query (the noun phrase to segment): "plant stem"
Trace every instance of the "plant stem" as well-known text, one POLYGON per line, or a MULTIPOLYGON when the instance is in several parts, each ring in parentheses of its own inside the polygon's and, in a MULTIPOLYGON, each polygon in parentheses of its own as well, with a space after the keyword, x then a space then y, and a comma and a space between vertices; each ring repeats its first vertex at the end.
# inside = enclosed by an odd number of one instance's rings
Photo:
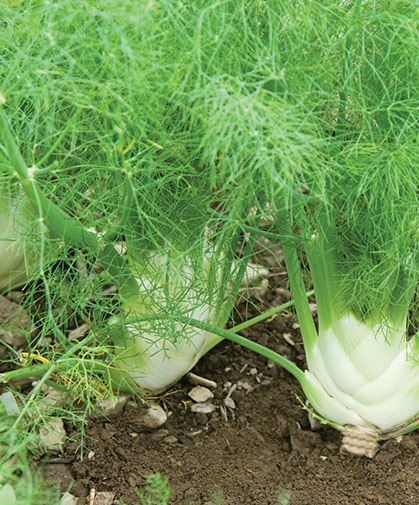
POLYGON ((28 168, 16 144, 5 111, 0 107, 0 126, 7 151, 23 189, 39 219, 41 226, 44 222, 54 238, 59 238, 71 246, 96 252, 105 269, 113 276, 121 294, 128 295, 137 292, 137 284, 124 260, 114 248, 112 244, 104 244, 99 241, 96 233, 89 231, 77 221, 69 216, 61 209, 47 198, 39 188, 33 173, 36 167, 28 168))
POLYGON ((317 339, 317 332, 306 294, 306 290, 302 276, 301 267, 296 248, 292 242, 294 239, 290 221, 290 216, 286 210, 278 210, 277 226, 280 232, 282 245, 286 267, 288 272, 291 290, 293 297, 304 343, 306 355, 309 355, 312 348, 317 339))
MULTIPOLYGON (((173 316, 178 321, 211 333, 225 339, 229 340, 249 349, 273 361, 281 366, 293 375, 299 381, 304 380, 304 372, 297 367, 294 363, 275 352, 263 346, 244 337, 238 335, 233 331, 224 329, 214 325, 195 319, 182 316, 173 316)), ((148 321, 169 319, 172 316, 166 316, 144 315, 132 319, 126 322, 132 323, 130 322, 148 321)))
MULTIPOLYGON (((252 318, 231 328, 230 327, 230 331, 237 333, 274 315, 282 311, 291 306, 295 305, 295 301, 293 299, 279 306, 271 308, 264 312, 259 315, 252 318)), ((307 298, 314 294, 314 290, 311 290, 306 293, 307 298)))

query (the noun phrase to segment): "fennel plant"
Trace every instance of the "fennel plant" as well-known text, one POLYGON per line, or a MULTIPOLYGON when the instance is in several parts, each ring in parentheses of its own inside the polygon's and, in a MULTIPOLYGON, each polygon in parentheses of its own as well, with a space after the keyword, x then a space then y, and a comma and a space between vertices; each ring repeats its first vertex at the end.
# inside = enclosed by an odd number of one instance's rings
MULTIPOLYGON (((18 178, 40 226, 40 260, 37 275, 45 292, 46 312, 37 318, 42 335, 53 335, 64 353, 72 348, 65 335, 68 326, 79 320, 88 320, 101 357, 108 354, 108 336, 112 336, 115 346, 115 358, 102 365, 92 365, 114 389, 138 387, 158 392, 181 378, 218 339, 212 335, 176 322, 176 316, 197 317, 223 327, 233 307, 253 239, 248 237, 240 258, 236 254, 243 228, 233 219, 245 220, 255 198, 243 198, 234 190, 235 182, 215 175, 213 165, 195 157, 203 132, 191 136, 174 95, 183 73, 181 61, 156 49, 155 33, 160 33, 162 47, 177 48, 182 36, 177 32, 170 2, 162 2, 163 10, 150 4, 139 14, 133 2, 123 5, 107 2, 98 9, 94 1, 72 4, 57 2, 52 10, 33 2, 17 16, 13 8, 3 6, 5 40, 8 44, 2 67, 2 98, 8 113, 0 119, 6 159, 1 168, 5 178, 18 178), (138 317, 145 313, 157 316, 152 328, 138 317), (102 291, 111 288, 110 296, 103 298, 102 291), (112 296, 113 284, 118 295, 112 296)), ((28 291, 27 302, 32 308, 40 296, 39 284, 32 284, 28 291)), ((40 337, 30 344, 32 353, 39 348, 40 337)), ((49 369, 46 363, 38 365, 38 373, 49 369)))
MULTIPOLYGON (((234 9, 230 3, 207 8, 201 13, 197 48, 200 83, 193 89, 193 113, 197 108, 206 119, 203 158, 217 159, 222 154, 217 169, 226 171, 231 179, 247 181, 245 174, 249 169, 271 207, 269 213, 282 244, 305 347, 308 369, 305 373, 278 356, 277 361, 297 377, 314 409, 329 423, 348 434, 346 448, 361 454, 363 441, 351 439, 353 433, 365 434, 365 454, 372 455, 376 449, 373 441, 408 432, 418 426, 419 401, 418 334, 414 322, 418 316, 415 298, 418 276, 417 238, 418 234, 417 62, 417 12, 410 2, 303 2, 295 6, 280 2, 249 2, 234 9), (307 260, 318 307, 318 328, 308 305, 302 271, 307 260), (229 29, 217 32, 222 20, 229 29), (235 153, 233 163, 226 153, 235 153)), ((229 336, 244 344, 242 338, 229 336)), ((253 345, 258 352, 268 353, 253 345)))
MULTIPOLYGON (((281 0, 267 1, 180 2, 176 9, 170 1, 143 2, 141 11, 134 2, 102 2, 100 7, 92 1, 58 2, 50 9, 34 1, 12 22, 10 7, 3 7, 8 48, 2 67, 2 92, 9 117, 1 114, 4 149, 10 160, 2 169, 12 177, 18 177, 35 214, 49 230, 42 237, 47 248, 54 244, 86 266, 88 282, 72 284, 84 295, 75 312, 95 319, 91 338, 103 345, 110 332, 121 354, 99 371, 120 386, 143 380, 144 355, 169 368, 176 349, 187 350, 189 364, 173 375, 180 376, 213 344, 211 334, 233 339, 275 359, 298 378, 310 402, 323 420, 344 431, 351 425, 370 434, 373 441, 417 428, 418 400, 418 335, 413 323, 416 312, 418 203, 417 98, 417 11, 410 1, 302 1, 295 5, 281 0), (234 302, 256 232, 281 242, 306 350, 308 371, 304 373, 287 360, 222 329, 234 302), (302 272, 307 264, 316 293, 318 328, 308 305, 302 272), (231 273, 243 229, 251 235, 241 260, 231 273), (117 286, 118 296, 99 304, 102 290, 111 283, 117 286), (268 218, 271 230, 258 230, 258 220, 268 218), (9 35, 22 30, 18 45, 9 35), (119 319, 108 318, 119 310, 119 319)), ((67 344, 50 310, 46 325, 65 349, 67 344)), ((55 296, 41 262, 39 272, 50 300, 55 296)), ((151 368, 145 375, 161 375, 160 368, 151 368)))

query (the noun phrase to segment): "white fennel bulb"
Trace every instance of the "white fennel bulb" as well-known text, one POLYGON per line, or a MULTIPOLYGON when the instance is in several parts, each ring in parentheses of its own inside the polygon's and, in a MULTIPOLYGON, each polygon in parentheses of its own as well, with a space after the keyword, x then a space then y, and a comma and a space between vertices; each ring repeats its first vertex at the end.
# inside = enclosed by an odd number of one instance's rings
POLYGON ((112 337, 117 345, 121 346, 117 361, 118 367, 131 377, 142 391, 155 392, 163 391, 174 384, 190 370, 219 337, 176 320, 176 316, 213 323, 215 316, 215 299, 211 292, 210 281, 211 259, 207 253, 198 258, 189 256, 178 256, 172 252, 148 252, 146 260, 132 265, 138 284, 138 294, 123 303, 123 307, 126 323, 121 338, 112 337))
POLYGON ((26 249, 24 236, 27 231, 28 221, 22 202, 10 200, 7 195, 0 194, 0 292, 12 289, 25 282, 27 278, 25 262, 25 255, 26 249))
POLYGON ((351 313, 334 320, 327 330, 319 331, 318 339, 308 355, 309 370, 305 372, 307 380, 316 385, 318 393, 309 399, 319 414, 343 426, 347 424, 377 428, 381 431, 401 425, 419 413, 419 363, 412 358, 414 351, 413 341, 408 342, 406 347, 406 329, 404 324, 394 328, 387 320, 374 326, 359 322, 351 313))

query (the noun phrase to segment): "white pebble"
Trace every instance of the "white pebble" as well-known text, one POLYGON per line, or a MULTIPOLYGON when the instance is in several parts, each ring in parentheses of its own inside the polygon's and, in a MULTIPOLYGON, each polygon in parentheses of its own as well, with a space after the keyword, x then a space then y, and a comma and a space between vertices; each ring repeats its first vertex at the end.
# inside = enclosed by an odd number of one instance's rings
POLYGON ((66 435, 62 418, 48 418, 47 423, 48 427, 46 428, 44 427, 40 428, 39 432, 41 444, 49 454, 58 454, 62 448, 66 435))
POLYGON ((160 406, 156 404, 150 403, 149 408, 140 408, 136 419, 135 420, 135 425, 140 428, 145 428, 154 429, 158 428, 164 424, 167 420, 167 416, 164 410, 160 406))
POLYGON ((214 395, 208 388, 201 386, 195 386, 188 394, 188 396, 193 400, 198 403, 203 403, 214 397, 214 395))
POLYGON ((235 409, 236 407, 234 400, 230 397, 228 397, 223 400, 223 401, 226 406, 231 409, 235 409))
POLYGON ((217 383, 211 380, 197 375, 192 373, 192 372, 187 373, 187 377, 192 384, 197 385, 201 385, 209 388, 216 389, 217 385, 217 383))
POLYGON ((191 411, 195 413, 197 413, 210 414, 216 410, 216 406, 209 402, 205 402, 207 403, 199 403, 191 405, 191 411))

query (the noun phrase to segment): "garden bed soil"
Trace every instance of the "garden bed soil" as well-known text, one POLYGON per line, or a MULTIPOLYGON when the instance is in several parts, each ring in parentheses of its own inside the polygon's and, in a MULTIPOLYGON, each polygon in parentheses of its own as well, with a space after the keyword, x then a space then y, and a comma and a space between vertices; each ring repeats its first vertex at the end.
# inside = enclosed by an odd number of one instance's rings
MULTIPOLYGON (((68 490, 79 498, 78 505, 100 505, 92 495, 107 491, 114 493, 114 504, 141 505, 134 488, 145 489, 145 479, 149 474, 158 473, 167 476, 172 490, 170 505, 417 505, 419 501, 419 479, 417 469, 419 458, 419 432, 383 443, 373 460, 340 452, 341 434, 326 425, 314 432, 311 428, 307 414, 300 402, 304 397, 298 382, 284 370, 263 358, 233 343, 223 342, 199 362, 193 372, 218 383, 212 403, 218 407, 212 414, 193 413, 190 409, 192 402, 188 395, 193 386, 186 377, 171 393, 154 400, 168 412, 168 421, 157 430, 139 430, 135 423, 139 407, 129 401, 120 415, 111 419, 91 420, 87 427, 81 457, 77 432, 69 425, 66 432, 74 439, 53 462, 45 465, 43 471, 50 483, 61 481, 62 491, 68 490), (223 401, 234 384, 239 385, 231 395, 236 408, 225 408, 223 401)), ((283 315, 245 330, 242 334, 279 352, 303 367, 305 363, 299 330, 291 314, 283 315)))

